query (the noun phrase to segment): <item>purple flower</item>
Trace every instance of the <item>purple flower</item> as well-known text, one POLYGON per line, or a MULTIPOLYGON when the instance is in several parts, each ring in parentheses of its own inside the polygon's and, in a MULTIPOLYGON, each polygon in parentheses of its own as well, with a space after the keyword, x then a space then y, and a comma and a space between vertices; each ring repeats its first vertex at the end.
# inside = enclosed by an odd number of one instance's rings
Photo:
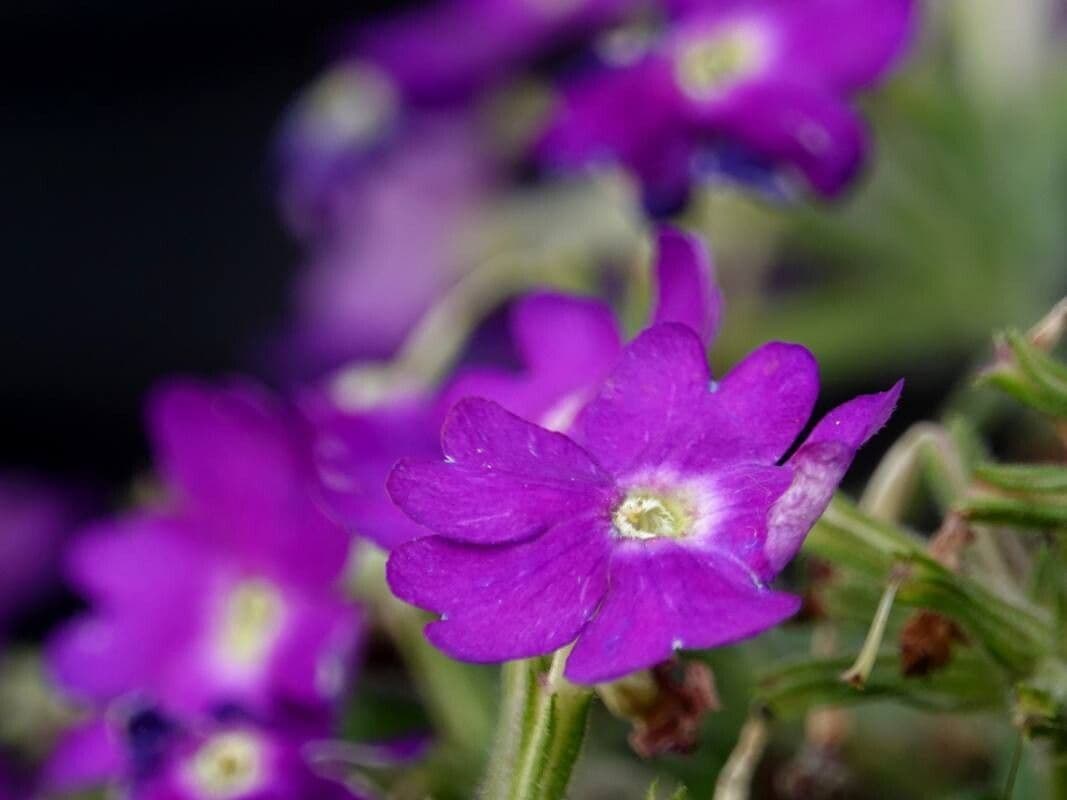
POLYGON ((619 162, 629 168, 643 185, 648 205, 666 209, 683 199, 705 150, 741 148, 769 166, 798 172, 813 190, 828 197, 839 193, 858 172, 866 147, 865 128, 848 101, 854 92, 877 81, 900 56, 914 25, 913 0, 738 0, 713 4, 692 0, 676 0, 672 5, 675 19, 664 36, 631 61, 592 72, 566 85, 558 109, 535 146, 539 159, 550 167, 568 169, 601 161, 619 162))
POLYGON ((215 389, 191 382, 175 382, 156 393, 149 405, 149 425, 168 498, 162 507, 131 513, 96 525, 70 549, 68 567, 70 579, 92 604, 92 611, 63 629, 51 644, 50 663, 62 686, 75 695, 102 703, 127 695, 147 695, 184 714, 233 704, 266 712, 280 707, 325 711, 342 688, 359 633, 359 614, 339 596, 336 584, 347 559, 348 535, 321 512, 312 496, 313 474, 295 420, 262 391, 244 384, 215 389))
MULTIPOLYGON (((601 301, 550 293, 536 293, 519 300, 511 315, 512 336, 524 368, 518 373, 492 368, 462 369, 444 393, 446 408, 465 396, 476 396, 492 399, 511 412, 553 430, 565 431, 614 367, 622 352, 624 341, 617 318, 610 307, 601 301)), ((711 259, 699 238, 663 226, 657 231, 654 286, 656 293, 651 322, 675 321, 688 325, 708 344, 717 330, 722 309, 722 299, 716 287, 711 259)))
POLYGON ((470 267, 463 253, 464 238, 494 183, 493 169, 471 119, 424 117, 410 123, 402 135, 351 179, 332 182, 320 205, 306 211, 326 218, 318 222, 324 232, 309 246, 309 261, 297 280, 293 323, 287 337, 282 358, 299 377, 315 376, 356 358, 383 358, 392 354, 432 302, 470 267))
MULTIPOLYGON (((439 452, 440 430, 445 414, 454 401, 470 394, 493 399, 512 412, 553 429, 565 429, 611 371, 622 352, 623 337, 610 306, 599 301, 538 292, 517 302, 510 319, 513 339, 522 361, 522 372, 491 368, 464 368, 438 397, 413 396, 355 411, 341 409, 320 394, 309 394, 303 408, 316 428, 315 454, 325 500, 334 514, 351 529, 388 550, 408 540, 427 535, 428 530, 399 511, 386 492, 385 483, 392 466, 403 456, 433 457, 439 452)), ((657 239, 655 321, 686 322, 708 342, 715 332, 721 312, 721 298, 716 289, 710 259, 699 239, 664 227, 657 239)))
POLYGON ((504 82, 512 71, 550 50, 622 19, 627 12, 641 5, 633 0, 440 0, 430 5, 360 29, 351 46, 355 55, 377 65, 393 77, 408 100, 418 104, 436 104, 463 101, 491 84, 504 82))
POLYGON ((387 576, 396 596, 442 615, 426 629, 430 641, 455 658, 487 663, 548 653, 574 642, 566 667, 568 678, 583 683, 606 681, 665 660, 678 648, 710 648, 753 636, 796 613, 800 600, 767 586, 793 556, 825 506, 859 446, 883 425, 899 396, 900 384, 885 393, 859 397, 829 413, 788 460, 780 463, 809 418, 817 392, 817 369, 810 352, 796 345, 771 343, 757 350, 716 383, 711 379, 701 339, 688 327, 667 322, 650 328, 630 344, 595 398, 580 412, 568 437, 527 422, 485 399, 467 399, 454 406, 441 432, 445 461, 401 460, 389 478, 389 493, 407 514, 439 535, 414 540, 392 551, 387 576))
POLYGON ((58 745, 45 770, 44 783, 50 790, 65 793, 109 786, 132 800, 346 800, 360 797, 339 781, 318 773, 310 758, 320 739, 314 732, 259 723, 249 717, 198 717, 178 722, 149 707, 109 720, 99 719, 70 732, 58 745))

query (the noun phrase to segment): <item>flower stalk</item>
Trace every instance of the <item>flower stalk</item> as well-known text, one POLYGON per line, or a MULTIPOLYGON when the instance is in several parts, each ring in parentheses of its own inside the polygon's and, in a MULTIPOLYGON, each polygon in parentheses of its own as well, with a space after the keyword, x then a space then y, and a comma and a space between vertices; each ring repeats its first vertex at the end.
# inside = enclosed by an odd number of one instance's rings
POLYGON ((536 659, 506 664, 504 672, 502 712, 497 746, 493 753, 483 794, 484 800, 556 800, 564 796, 583 741, 592 694, 591 690, 569 683, 562 674, 569 647, 553 654, 547 673, 542 671, 542 660, 536 659))

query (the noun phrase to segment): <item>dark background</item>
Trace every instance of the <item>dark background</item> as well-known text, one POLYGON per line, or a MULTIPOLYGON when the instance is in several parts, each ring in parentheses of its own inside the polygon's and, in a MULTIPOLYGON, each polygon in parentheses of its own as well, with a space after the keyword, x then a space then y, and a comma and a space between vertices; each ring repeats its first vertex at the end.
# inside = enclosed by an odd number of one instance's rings
POLYGON ((230 2, 222 5, 10 0, 0 5, 0 228, 3 238, 0 302, 0 463, 114 483, 145 462, 139 412, 141 393, 159 376, 177 371, 211 374, 239 369, 253 361, 255 344, 279 322, 297 253, 276 219, 271 190, 269 148, 272 132, 287 102, 326 64, 334 37, 346 24, 381 11, 386 2, 356 4, 327 0, 281 4, 230 2))

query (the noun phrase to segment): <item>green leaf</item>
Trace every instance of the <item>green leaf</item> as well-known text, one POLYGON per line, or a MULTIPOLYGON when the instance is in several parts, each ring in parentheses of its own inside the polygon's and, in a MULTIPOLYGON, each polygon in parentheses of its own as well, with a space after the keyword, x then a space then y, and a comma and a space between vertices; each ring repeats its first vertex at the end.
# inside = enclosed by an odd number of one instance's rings
POLYGON ((900 674, 899 657, 895 649, 888 649, 879 654, 871 674, 863 689, 858 689, 842 680, 842 675, 851 664, 851 657, 807 658, 791 662, 763 675, 758 684, 755 699, 777 717, 787 719, 797 718, 820 706, 857 704, 882 700, 892 700, 921 709, 935 711, 963 711, 994 708, 1004 704, 1008 688, 991 663, 973 648, 959 648, 946 668, 924 677, 905 677, 900 674))
POLYGON ((1010 357, 1003 358, 994 366, 984 372, 980 379, 998 388, 1023 403, 1043 413, 1056 417, 1067 417, 1067 368, 1031 343, 1028 339, 1016 331, 1009 331, 1000 337, 1000 349, 1010 351, 1010 357))
POLYGON ((982 482, 999 489, 1030 494, 1067 493, 1067 467, 1054 464, 1008 464, 984 463, 975 467, 974 474, 982 482))
POLYGON ((1067 527, 1067 504, 1059 503, 1044 503, 1023 498, 1014 498, 990 496, 977 496, 966 500, 961 508, 969 519, 979 522, 994 524, 1001 524, 1034 529, 1055 529, 1067 527))
POLYGON ((1051 621, 1041 611, 1007 601, 970 578, 952 572, 927 554, 924 542, 901 528, 869 517, 847 500, 837 496, 805 542, 805 550, 845 570, 852 570, 881 589, 894 569, 907 569, 907 575, 897 594, 896 601, 904 605, 938 611, 958 621, 1001 666, 1017 677, 1024 675, 1053 648, 1054 639, 1051 621))

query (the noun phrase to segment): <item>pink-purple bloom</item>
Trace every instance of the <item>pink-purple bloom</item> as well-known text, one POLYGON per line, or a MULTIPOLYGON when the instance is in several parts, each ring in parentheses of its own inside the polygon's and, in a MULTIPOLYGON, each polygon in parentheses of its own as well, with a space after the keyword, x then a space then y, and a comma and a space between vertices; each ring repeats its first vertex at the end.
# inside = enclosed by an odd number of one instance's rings
POLYGON ((535 146, 540 161, 550 167, 568 169, 601 162, 622 163, 641 181, 649 207, 668 210, 684 199, 691 181, 712 162, 744 159, 781 172, 799 174, 813 191, 831 197, 846 187, 861 165, 867 145, 865 127, 850 103, 853 93, 878 81, 898 59, 914 28, 914 0, 727 0, 711 3, 700 0, 675 0, 668 4, 673 18, 661 36, 622 64, 604 64, 565 83, 559 105, 535 146))
POLYGON ((321 511, 313 493, 313 472, 298 419, 271 396, 256 386, 237 384, 216 388, 192 382, 175 382, 156 392, 149 405, 149 426, 166 495, 154 508, 131 512, 94 526, 69 550, 68 571, 71 582, 91 602, 91 611, 62 629, 50 646, 50 662, 58 681, 70 694, 101 705, 127 697, 144 697, 186 715, 232 706, 264 713, 328 714, 344 686, 361 629, 358 610, 340 596, 338 582, 346 562, 350 537, 321 511))
POLYGON ((401 460, 389 478, 389 492, 408 516, 437 533, 395 548, 388 563, 389 584, 399 597, 442 616, 426 628, 429 639, 453 657, 482 663, 542 655, 573 643, 565 673, 576 682, 599 683, 666 660, 676 648, 713 648, 755 635, 796 613, 800 599, 767 586, 789 561, 828 502, 858 448, 886 422, 900 392, 899 384, 887 392, 859 397, 830 412, 786 461, 782 460, 807 423, 819 386, 812 354, 800 346, 773 342, 760 348, 716 382, 709 373, 703 341, 690 327, 662 322, 645 331, 624 350, 613 371, 564 436, 527 421, 480 397, 461 400, 451 411, 442 431, 443 460, 401 460))
POLYGON ((465 239, 495 182, 494 166, 472 118, 433 115, 410 120, 400 136, 352 175, 323 163, 321 177, 307 165, 315 160, 306 156, 282 189, 288 216, 317 232, 307 246, 308 260, 296 282, 294 318, 286 339, 283 357, 290 373, 302 377, 316 376, 356 358, 382 358, 392 356, 416 322, 442 293, 451 287, 470 266, 463 253, 465 239))

